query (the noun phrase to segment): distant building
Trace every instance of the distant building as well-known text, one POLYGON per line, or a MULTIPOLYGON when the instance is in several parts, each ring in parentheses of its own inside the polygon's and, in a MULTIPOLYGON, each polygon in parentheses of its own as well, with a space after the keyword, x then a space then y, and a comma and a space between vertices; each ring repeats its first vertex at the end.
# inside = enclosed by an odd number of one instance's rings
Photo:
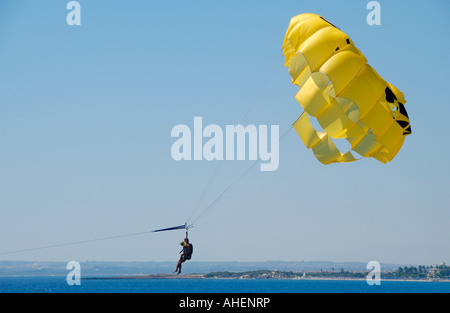
POLYGON ((442 262, 438 265, 432 265, 429 272, 431 277, 436 277, 440 275, 441 274, 441 270, 445 270, 446 266, 447 267, 445 262, 442 262))
POLYGON ((439 274, 439 269, 438 265, 432 265, 430 269, 430 274, 432 277, 437 276, 438 272, 439 274))

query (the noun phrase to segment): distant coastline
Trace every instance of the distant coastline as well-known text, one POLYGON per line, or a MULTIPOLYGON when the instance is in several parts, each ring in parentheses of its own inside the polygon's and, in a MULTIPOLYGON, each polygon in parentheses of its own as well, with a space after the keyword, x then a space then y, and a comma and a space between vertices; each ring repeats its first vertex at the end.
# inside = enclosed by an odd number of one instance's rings
MULTIPOLYGON (((346 274, 345 276, 333 275, 326 275, 330 273, 309 273, 311 274, 274 271, 270 271, 258 270, 260 271, 240 272, 225 272, 201 274, 185 274, 177 275, 172 273, 167 275, 163 273, 159 274, 133 275, 105 276, 88 277, 84 279, 156 279, 218 279, 231 280, 250 279, 254 280, 273 279, 304 280, 356 280, 365 281, 367 273, 363 272, 356 272, 351 275, 346 274)), ((386 277, 381 276, 381 280, 386 281, 407 281, 411 282, 415 281, 419 282, 450 282, 450 278, 422 277, 415 278, 409 277, 392 277, 392 273, 386 273, 386 277)))
MULTIPOLYGON (((171 274, 150 274, 146 275, 134 275, 112 276, 106 276, 86 277, 82 280, 100 280, 123 279, 133 279, 137 280, 144 279, 210 279, 236 280, 245 279, 260 280, 269 278, 250 278, 246 277, 238 278, 212 277, 208 277, 204 274, 183 274, 179 275, 171 274)), ((275 278, 273 279, 300 280, 320 280, 324 281, 328 280, 333 281, 365 281, 367 278, 347 277, 306 277, 304 278, 275 278)), ((385 278, 381 277, 381 281, 413 282, 450 282, 450 279, 440 279, 422 278, 418 279, 396 278, 385 278)))
MULTIPOLYGON (((369 272, 366 268, 367 264, 360 262, 293 261, 241 262, 204 262, 188 261, 183 267, 181 276, 172 273, 175 267, 175 262, 109 262, 88 261, 80 262, 82 279, 214 279, 290 279, 321 280, 365 280, 369 272)), ((392 281, 450 281, 450 267, 443 262, 438 265, 409 265, 381 264, 381 280, 392 281)), ((0 277, 58 276, 64 276, 68 275, 67 263, 61 262, 0 261, 0 277)))

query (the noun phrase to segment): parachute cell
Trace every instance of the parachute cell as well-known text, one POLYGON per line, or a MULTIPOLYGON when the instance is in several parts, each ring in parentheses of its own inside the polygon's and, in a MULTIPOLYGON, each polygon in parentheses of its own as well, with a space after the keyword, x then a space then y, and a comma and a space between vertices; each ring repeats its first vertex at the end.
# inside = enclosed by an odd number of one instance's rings
POLYGON ((410 122, 405 106, 404 94, 383 79, 367 62, 366 58, 354 45, 349 36, 319 15, 307 13, 293 17, 287 30, 283 45, 283 54, 293 83, 301 88, 295 97, 305 111, 293 125, 306 147, 311 149, 318 160, 324 164, 350 162, 358 160, 350 151, 356 152, 363 157, 371 157, 383 163, 390 162, 402 147, 405 136, 411 134, 410 122), (333 140, 344 138, 351 144, 351 150, 343 153, 338 149, 333 140), (310 117, 315 118, 324 131, 317 131, 312 125, 310 117))

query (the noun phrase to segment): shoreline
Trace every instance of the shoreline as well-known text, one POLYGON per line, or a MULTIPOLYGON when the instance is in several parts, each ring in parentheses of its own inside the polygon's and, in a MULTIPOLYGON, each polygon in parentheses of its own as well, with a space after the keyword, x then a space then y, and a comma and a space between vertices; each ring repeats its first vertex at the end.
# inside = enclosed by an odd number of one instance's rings
MULTIPOLYGON (((201 279, 210 280, 214 279, 225 280, 302 280, 309 281, 318 280, 325 281, 323 280, 332 281, 364 281, 367 279, 365 278, 338 277, 316 277, 294 278, 263 278, 233 277, 229 278, 219 277, 205 277, 205 274, 183 274, 179 275, 173 274, 149 274, 145 275, 134 275, 112 276, 97 276, 82 278, 88 280, 101 280, 124 279, 136 280, 147 279, 201 279)), ((381 282, 385 281, 400 282, 450 282, 450 279, 412 279, 402 278, 398 279, 392 278, 381 278, 381 282)))

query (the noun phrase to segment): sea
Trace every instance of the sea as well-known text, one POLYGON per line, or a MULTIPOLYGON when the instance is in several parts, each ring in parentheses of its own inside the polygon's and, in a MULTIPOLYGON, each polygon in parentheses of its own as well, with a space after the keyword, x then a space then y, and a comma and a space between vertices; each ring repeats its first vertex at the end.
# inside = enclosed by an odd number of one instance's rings
POLYGON ((66 276, 47 276, 43 277, 0 277, 0 293, 182 293, 191 294, 196 293, 259 294, 292 293, 450 293, 450 282, 428 281, 381 281, 381 285, 370 285, 364 280, 340 280, 282 279, 137 279, 115 278, 82 278, 79 285, 69 285, 66 280, 66 276))

